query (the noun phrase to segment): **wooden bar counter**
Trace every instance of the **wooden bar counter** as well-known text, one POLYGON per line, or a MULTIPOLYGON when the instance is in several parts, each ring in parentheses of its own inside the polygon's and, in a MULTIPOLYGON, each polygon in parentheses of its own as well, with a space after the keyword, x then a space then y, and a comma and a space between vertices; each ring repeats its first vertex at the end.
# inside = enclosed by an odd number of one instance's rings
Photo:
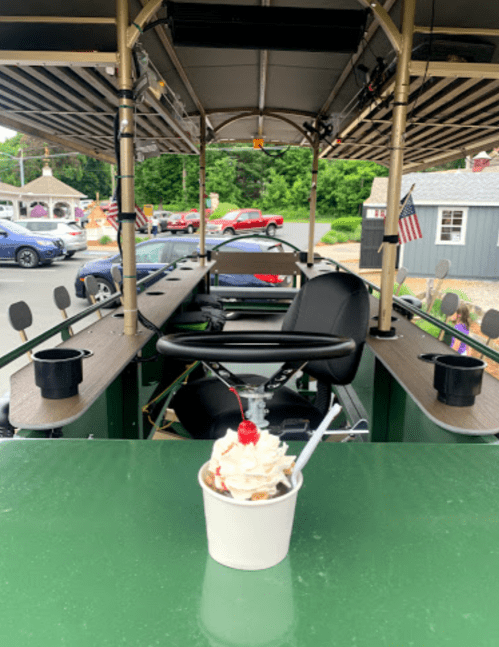
MULTIPOLYGON (((456 434, 472 436, 491 436, 499 433, 499 380, 484 372, 481 394, 476 397, 475 404, 470 407, 458 407, 446 405, 437 400, 437 392, 433 386, 434 365, 418 359, 418 355, 425 353, 457 354, 445 344, 425 332, 402 315, 393 310, 392 315, 398 319, 393 324, 396 329, 396 339, 382 339, 368 335, 366 342, 368 348, 389 373, 398 383, 429 419, 441 428, 456 434)), ((331 265, 320 263, 310 267, 303 263, 297 263, 301 272, 308 280, 331 270, 331 265)), ((371 317, 378 317, 379 300, 371 295, 371 317)), ((376 320, 371 319, 370 326, 376 326, 376 320)))
MULTIPOLYGON (((35 385, 33 364, 28 365, 11 376, 10 422, 15 428, 43 430, 65 426, 79 418, 120 374, 136 355, 152 337, 154 333, 139 323, 137 334, 132 337, 123 334, 122 306, 57 346, 59 347, 88 349, 94 354, 83 360, 83 379, 76 396, 59 400, 42 399, 40 389, 35 385)), ((186 262, 138 296, 138 308, 143 315, 158 327, 162 326, 207 274, 214 263, 208 263, 203 267, 193 262, 186 262)))

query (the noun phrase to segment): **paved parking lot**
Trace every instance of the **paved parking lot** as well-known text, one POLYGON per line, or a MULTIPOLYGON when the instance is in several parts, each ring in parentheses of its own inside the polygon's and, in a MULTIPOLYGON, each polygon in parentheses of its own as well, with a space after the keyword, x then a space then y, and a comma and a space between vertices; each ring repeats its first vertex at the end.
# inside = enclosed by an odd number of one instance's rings
MULTIPOLYGON (((86 300, 77 299, 74 295, 74 282, 77 269, 81 264, 105 254, 86 251, 78 253, 72 258, 56 262, 49 266, 43 266, 33 269, 23 269, 13 263, 0 263, 0 291, 4 305, 1 317, 0 356, 20 345, 21 341, 19 333, 13 330, 9 323, 7 312, 9 305, 21 300, 25 301, 31 309, 33 318, 33 325, 25 331, 29 340, 60 322, 62 317, 53 300, 53 292, 54 288, 61 285, 65 286, 71 296, 71 305, 67 312, 69 317, 83 310, 88 306, 86 300)), ((10 388, 9 375, 28 363, 27 357, 17 360, 0 370, 0 395, 10 388)), ((54 346, 54 340, 45 343, 40 348, 54 346)), ((81 322, 74 328, 79 329, 89 324, 81 322)))

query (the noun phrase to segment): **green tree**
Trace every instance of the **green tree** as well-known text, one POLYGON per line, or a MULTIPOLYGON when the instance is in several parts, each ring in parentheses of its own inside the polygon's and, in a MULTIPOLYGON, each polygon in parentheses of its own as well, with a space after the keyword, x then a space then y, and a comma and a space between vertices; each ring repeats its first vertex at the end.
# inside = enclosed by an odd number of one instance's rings
POLYGON ((317 199, 318 211, 322 214, 329 214, 333 217, 350 217, 358 215, 360 206, 370 194, 374 177, 388 175, 388 169, 375 163, 356 160, 334 160, 330 161, 321 161, 319 166, 318 193, 317 199))
POLYGON ((210 160, 211 164, 207 164, 206 183, 206 194, 213 192, 218 193, 221 202, 228 202, 237 203, 242 202, 242 193, 237 183, 237 170, 235 165, 230 163, 231 160, 227 156, 222 156, 217 159, 210 160))
MULTIPOLYGON (((110 164, 84 155, 76 155, 70 151, 51 145, 47 145, 39 139, 18 133, 15 137, 11 138, 0 145, 0 152, 5 152, 20 159, 22 149, 25 184, 41 176, 47 147, 50 155, 57 154, 61 156, 49 158, 49 163, 53 176, 89 197, 94 198, 97 192, 104 197, 110 196, 111 186, 110 164)), ((21 185, 20 162, 0 155, 0 181, 19 186, 21 185)))
POLYGON ((158 204, 162 202, 165 204, 172 204, 181 200, 182 196, 182 172, 183 164, 182 157, 178 155, 163 155, 159 157, 147 159, 142 162, 137 164, 135 170, 135 182, 136 200, 138 204, 158 204))
POLYGON ((273 169, 271 169, 270 178, 267 182, 265 189, 261 197, 261 205, 264 210, 269 211, 277 209, 283 205, 289 204, 290 198, 290 192, 284 176, 280 175, 273 169))
POLYGON ((22 134, 18 133, 15 136, 0 143, 0 153, 5 153, 5 155, 0 154, 0 181, 9 184, 16 186, 20 186, 20 169, 19 162, 12 158, 19 156, 19 142, 22 134))
POLYGON ((311 189, 311 171, 303 174, 296 179, 289 190, 288 199, 288 205, 291 207, 304 207, 308 205, 311 189))

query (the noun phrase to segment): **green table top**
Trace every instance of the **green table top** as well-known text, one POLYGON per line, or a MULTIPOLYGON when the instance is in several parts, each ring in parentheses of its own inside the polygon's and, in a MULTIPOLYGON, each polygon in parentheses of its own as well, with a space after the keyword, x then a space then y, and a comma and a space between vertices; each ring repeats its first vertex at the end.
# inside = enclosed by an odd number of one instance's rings
POLYGON ((303 487, 299 495, 289 556, 280 565, 262 572, 240 572, 216 564, 207 554, 201 492, 196 479, 198 468, 210 456, 211 442, 44 440, 9 441, 0 442, 0 576, 1 604, 0 645, 16 647, 53 647, 160 646, 179 647, 306 647, 310 646, 367 647, 497 647, 499 631, 496 596, 499 592, 499 447, 490 445, 356 444, 322 443, 305 469, 303 487))

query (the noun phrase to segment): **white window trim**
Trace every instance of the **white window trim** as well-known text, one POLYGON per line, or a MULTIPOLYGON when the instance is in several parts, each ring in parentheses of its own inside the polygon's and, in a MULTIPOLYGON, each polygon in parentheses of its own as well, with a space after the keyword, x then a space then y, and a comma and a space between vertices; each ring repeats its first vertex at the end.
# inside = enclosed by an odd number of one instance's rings
POLYGON ((438 216, 435 240, 435 244, 439 245, 464 246, 466 244, 467 224, 468 209, 465 207, 449 207, 445 206, 443 207, 439 207, 438 212, 438 216), (441 234, 443 211, 463 211, 462 240, 457 242, 449 241, 443 241, 439 239, 441 234))

